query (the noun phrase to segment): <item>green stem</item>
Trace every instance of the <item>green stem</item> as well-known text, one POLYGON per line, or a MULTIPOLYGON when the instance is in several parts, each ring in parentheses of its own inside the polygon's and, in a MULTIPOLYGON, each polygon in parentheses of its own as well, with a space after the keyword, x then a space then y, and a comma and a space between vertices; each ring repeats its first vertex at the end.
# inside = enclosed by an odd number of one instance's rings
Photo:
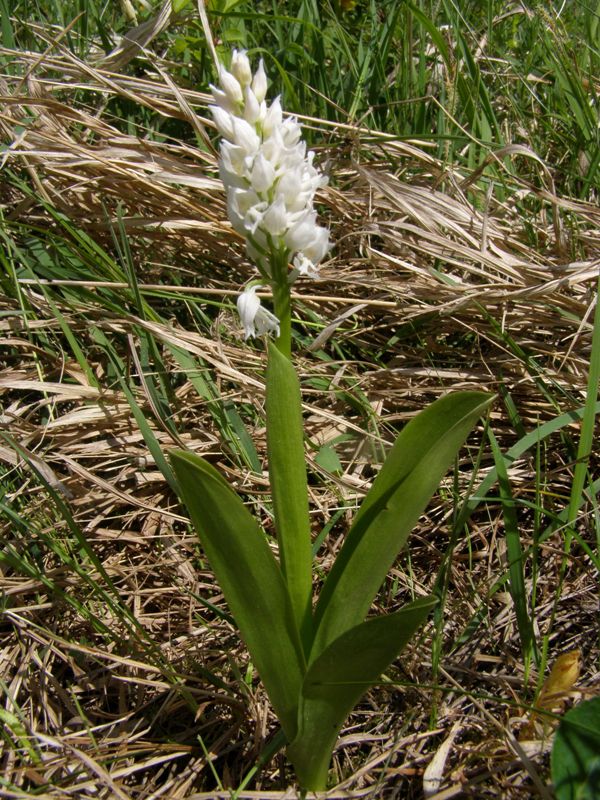
POLYGON ((284 250, 273 254, 271 264, 273 279, 271 284, 273 294, 274 312, 280 322, 280 334, 275 343, 279 351, 287 358, 291 359, 291 309, 290 288, 287 275, 288 263, 288 251, 284 250))
MULTIPOLYGON (((590 458, 593 448, 595 421, 596 423, 595 408, 598 397, 598 388, 600 384, 600 275, 597 286, 597 294, 592 341, 592 346, 584 414, 582 420, 581 429, 568 512, 568 519, 569 525, 573 525, 577 519, 578 510, 583 492, 590 458)), ((572 535, 570 530, 567 537, 567 553, 571 541, 572 535)))
POLYGON ((288 280, 288 251, 283 249, 272 253, 271 268, 274 311, 280 322, 280 335, 269 349, 266 385, 267 440, 270 478, 275 524, 279 546, 281 568, 286 582, 305 654, 311 650, 313 630, 312 607, 312 554, 301 397, 299 380, 291 361, 291 315, 290 286, 288 280))
POLYGON ((267 441, 270 480, 281 567, 285 579, 305 654, 309 653, 312 643, 312 554, 300 387, 296 371, 290 362, 273 343, 269 348, 266 387, 267 441))

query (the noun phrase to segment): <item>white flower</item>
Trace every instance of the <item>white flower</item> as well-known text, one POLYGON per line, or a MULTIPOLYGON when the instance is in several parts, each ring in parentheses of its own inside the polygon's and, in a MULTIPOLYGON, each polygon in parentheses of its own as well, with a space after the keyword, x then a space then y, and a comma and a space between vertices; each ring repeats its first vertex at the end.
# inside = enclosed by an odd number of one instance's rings
POLYGON ((315 234, 310 243, 302 248, 300 255, 303 255, 311 260, 314 265, 318 264, 325 256, 331 247, 329 240, 329 233, 327 229, 316 227, 315 234))
POLYGON ((234 117, 224 108, 220 105, 216 106, 210 106, 214 121, 220 134, 225 138, 231 140, 233 139, 233 121, 234 117))
POLYGON ((285 242, 291 251, 304 251, 305 248, 309 247, 311 243, 317 235, 318 226, 316 224, 316 212, 310 211, 301 217, 294 226, 287 231, 285 237, 285 242))
POLYGON ((244 328, 246 340, 251 337, 258 336, 274 332, 276 337, 279 337, 279 321, 276 316, 266 309, 262 307, 259 297, 256 296, 256 291, 264 287, 257 285, 248 285, 237 300, 237 304, 238 312, 244 328))
POLYGON ((241 85, 237 78, 222 67, 219 71, 219 79, 221 87, 229 100, 234 106, 243 104, 243 94, 241 85))
POLYGON ((237 232, 246 237, 255 233, 268 206, 266 201, 261 201, 255 190, 231 187, 228 192, 228 214, 233 227, 237 232))
POLYGON ((274 203, 266 210, 262 219, 262 227, 268 231, 271 236, 278 237, 284 234, 289 223, 286 211, 284 199, 282 195, 278 195, 274 203))
POLYGON ((229 218, 235 230, 246 238, 248 256, 254 260, 263 278, 270 281, 270 259, 277 252, 293 262, 294 268, 290 273, 290 281, 301 275, 316 276, 319 263, 330 249, 328 229, 319 226, 313 204, 316 191, 326 184, 326 179, 313 164, 314 152, 306 150, 306 145, 302 140, 300 123, 294 118, 283 118, 280 99, 276 97, 268 107, 266 103, 267 79, 262 60, 253 76, 248 57, 244 51, 233 50, 230 71, 219 66, 219 87, 211 87, 215 105, 210 107, 216 127, 223 138, 221 145, 220 175, 227 190, 227 202, 229 218))
POLYGON ((243 149, 248 156, 253 156, 258 153, 260 145, 260 138, 256 131, 255 127, 244 119, 233 116, 232 122, 233 134, 233 143, 243 149))
POLYGON ((263 153, 260 151, 254 159, 250 177, 250 181, 253 188, 258 194, 265 194, 274 183, 276 174, 275 169, 272 163, 266 159, 263 153))

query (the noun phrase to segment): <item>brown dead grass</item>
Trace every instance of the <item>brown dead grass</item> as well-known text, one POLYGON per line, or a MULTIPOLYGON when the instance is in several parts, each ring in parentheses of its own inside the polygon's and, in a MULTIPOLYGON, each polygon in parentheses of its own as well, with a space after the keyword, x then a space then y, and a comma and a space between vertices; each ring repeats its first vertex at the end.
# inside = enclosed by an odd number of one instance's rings
MULTIPOLYGON (((108 99, 122 95, 160 115, 187 120, 203 141, 210 142, 204 93, 177 90, 162 72, 149 82, 81 63, 60 49, 40 61, 38 53, 13 54, 31 68, 25 82, 5 76, 0 85, 3 161, 36 189, 34 198, 5 182, 1 188, 4 217, 46 230, 55 225, 38 197, 110 250, 117 205, 132 246, 142 290, 153 304, 157 285, 179 301, 160 322, 106 311, 94 282, 78 304, 63 284, 23 279, 18 287, 32 315, 26 324, 14 296, 2 298, 2 424, 8 437, 0 447, 11 489, 7 499, 32 526, 32 548, 44 533, 68 541, 68 528, 47 486, 66 504, 99 562, 80 575, 40 544, 44 581, 4 565, 1 670, 4 709, 21 721, 5 729, 2 797, 211 798, 232 796, 215 788, 214 769, 225 787, 239 787, 277 725, 231 624, 204 601, 227 613, 222 596, 167 483, 153 460, 122 390, 107 382, 106 363, 89 334, 93 326, 130 357, 133 377, 141 330, 204 360, 223 398, 243 408, 260 457, 264 457, 262 350, 245 346, 229 309, 215 315, 210 330, 192 328, 185 300, 228 300, 253 272, 227 219, 213 152, 178 142, 160 143, 122 133, 105 112, 108 99), (71 355, 47 295, 58 304, 94 369, 99 386, 92 385, 71 355), (131 618, 124 618, 91 587, 111 581, 131 618), (77 597, 79 613, 63 596, 77 597), (85 89, 85 103, 72 99, 85 89)), ((319 130, 332 183, 320 198, 337 245, 319 283, 298 285, 298 315, 307 339, 297 363, 305 386, 307 436, 319 444, 342 432, 355 434, 341 453, 345 472, 311 483, 315 530, 369 488, 374 460, 398 427, 433 398, 454 388, 506 389, 527 430, 584 401, 600 252, 599 207, 555 196, 547 168, 541 164, 538 187, 518 178, 518 160, 536 157, 523 149, 501 154, 516 164, 499 200, 472 176, 433 158, 425 147, 366 131, 309 120, 319 130), (329 390, 316 388, 310 378, 326 378, 329 390)), ((518 736, 537 676, 524 674, 513 610, 506 591, 490 592, 506 565, 501 512, 493 505, 471 517, 468 533, 456 547, 449 583, 441 673, 431 687, 430 630, 404 654, 390 678, 405 684, 374 689, 347 723, 335 755, 333 797, 422 797, 424 769, 434 798, 548 796, 547 739, 519 744, 518 736), (477 611, 483 620, 466 642, 452 646, 477 611)), ((559 532, 540 547, 536 623, 539 635, 549 634, 549 657, 580 647, 584 665, 576 696, 598 693, 597 580, 584 553, 574 548, 559 604, 554 603, 563 553, 559 532)), ((173 411, 177 436, 161 423, 145 385, 137 379, 129 382, 163 450, 182 444, 217 462, 268 526, 266 477, 240 468, 225 447, 206 403, 163 348, 168 369, 178 378, 173 411)), ((449 543, 453 507, 451 480, 420 522, 408 556, 401 557, 378 601, 386 609, 430 588, 449 543)), ((559 509, 567 502, 572 467, 558 438, 543 452, 547 506, 559 509)), ((296 798, 291 772, 277 756, 237 798, 296 798)), ((531 455, 516 461, 510 474, 516 496, 536 500, 536 467, 531 455)), ((491 418, 504 450, 518 438, 500 401, 491 418)), ((335 525, 318 559, 326 570, 348 524, 347 513, 335 525)), ((481 431, 460 460, 459 485, 467 487, 481 431)), ((5 516, 3 546, 23 548, 23 533, 5 516)), ((532 542, 533 519, 522 513, 524 547, 532 542)), ((579 532, 591 542, 593 522, 582 514, 579 532)), ((323 476, 310 451, 309 466, 323 476)), ((100 283, 118 291, 118 281, 100 283)))

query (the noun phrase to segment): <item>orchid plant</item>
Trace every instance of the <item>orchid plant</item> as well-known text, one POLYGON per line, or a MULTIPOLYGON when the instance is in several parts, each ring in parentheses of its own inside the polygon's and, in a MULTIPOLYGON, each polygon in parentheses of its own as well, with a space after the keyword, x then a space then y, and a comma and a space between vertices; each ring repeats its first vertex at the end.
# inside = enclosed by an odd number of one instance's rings
POLYGON ((312 552, 300 385, 291 357, 291 287, 300 276, 316 278, 320 262, 330 250, 329 231, 317 223, 314 195, 326 182, 302 139, 298 120, 283 115, 279 98, 266 105, 267 79, 262 60, 254 74, 246 52, 234 50, 229 71, 219 64, 219 86, 211 87, 215 105, 210 108, 221 138, 219 171, 227 193, 228 216, 234 229, 245 238, 247 253, 260 275, 240 295, 237 305, 246 336, 267 336, 266 405, 268 467, 279 559, 275 557, 262 528, 218 471, 198 455, 176 450, 171 456, 184 502, 287 740, 287 753, 303 790, 325 789, 331 758, 341 726, 363 694, 377 681, 428 616, 437 601, 434 595, 419 597, 395 613, 365 618, 390 568, 469 432, 490 403, 491 396, 476 391, 448 394, 421 412, 402 430, 358 510, 344 542, 317 598, 313 603, 312 552), (274 313, 262 306, 256 290, 267 285, 272 291, 274 313))

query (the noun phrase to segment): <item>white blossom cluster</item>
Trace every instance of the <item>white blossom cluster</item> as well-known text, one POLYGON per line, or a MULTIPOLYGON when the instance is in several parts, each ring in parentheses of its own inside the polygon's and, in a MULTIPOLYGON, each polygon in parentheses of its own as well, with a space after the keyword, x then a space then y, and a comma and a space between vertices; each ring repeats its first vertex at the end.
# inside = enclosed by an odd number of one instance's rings
MULTIPOLYGON (((314 153, 306 150, 306 143, 302 141, 300 125, 295 118, 283 118, 280 100, 276 98, 268 107, 266 101, 267 79, 262 60, 253 75, 246 52, 233 50, 230 72, 219 65, 219 87, 210 86, 216 104, 210 107, 217 128, 223 139, 220 146, 220 175, 227 192, 228 216, 235 230, 246 238, 248 255, 256 264, 265 281, 273 281, 272 266, 274 259, 292 261, 293 269, 288 277, 291 282, 299 275, 314 277, 318 274, 317 267, 330 248, 328 229, 318 225, 313 203, 315 193, 327 180, 313 165, 314 153)), ((253 320, 243 309, 256 307, 255 287, 246 301, 243 294, 237 305, 248 336, 254 334, 253 320)))

